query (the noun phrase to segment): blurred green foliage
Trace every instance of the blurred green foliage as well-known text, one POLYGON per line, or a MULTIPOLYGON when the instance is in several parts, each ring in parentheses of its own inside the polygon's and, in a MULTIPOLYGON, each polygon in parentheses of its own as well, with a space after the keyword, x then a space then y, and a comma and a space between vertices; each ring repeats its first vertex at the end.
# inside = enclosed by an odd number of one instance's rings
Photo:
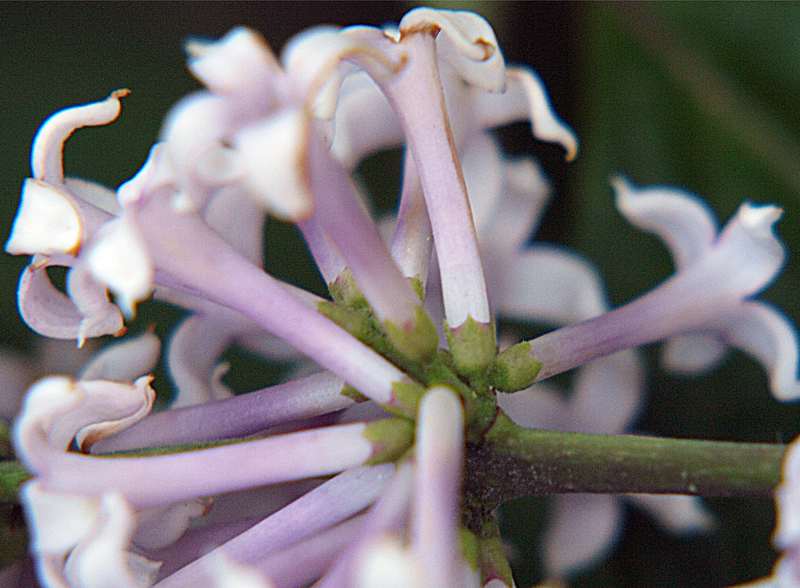
MULTIPOLYGON (((559 111, 581 137, 581 153, 576 164, 564 165, 558 149, 533 142, 523 124, 504 131, 503 144, 513 153, 535 153, 553 179, 556 193, 540 237, 574 247, 598 265, 606 278, 611 300, 617 305, 655 285, 672 271, 668 256, 657 240, 630 229, 615 211, 607 178, 621 172, 637 183, 674 184, 703 196, 724 222, 744 199, 781 204, 787 213, 778 227, 790 253, 785 271, 764 296, 800 324, 800 259, 800 110, 795 103, 800 92, 800 3, 714 3, 580 4, 466 3, 491 19, 509 61, 528 63, 541 73, 559 111)), ((2 99, 0 235, 8 235, 21 183, 28 174, 28 151, 36 129, 49 114, 65 106, 95 100, 122 86, 133 89, 120 120, 109 128, 81 130, 68 144, 67 172, 115 186, 133 174, 143 162, 170 105, 197 86, 185 70, 181 44, 190 35, 217 37, 237 23, 260 30, 277 50, 292 33, 317 23, 381 23, 398 19, 407 7, 401 3, 212 3, 0 4, 2 99)), ((580 586, 723 586, 769 573, 774 557, 768 542, 775 522, 770 501, 710 500, 720 520, 718 533, 685 541, 668 535, 633 510, 616 551, 576 580, 580 586)), ((732 353, 721 368, 705 378, 673 378, 658 371, 656 353, 648 349, 649 396, 639 429, 657 434, 737 440, 788 441, 798 433, 798 407, 780 405, 770 398, 762 369, 741 354, 732 353)), ((512 538, 515 567, 520 587, 542 579, 535 538, 546 520, 545 500, 531 499, 507 507, 504 527, 512 538)), ((316 290, 322 286, 293 227, 271 222, 265 237, 267 266, 277 275, 316 290)), ((0 337, 3 344, 30 350, 32 337, 16 315, 14 285, 25 259, 0 257, 0 278, 6 289, 0 297, 0 337)), ((374 191, 386 205, 396 192, 396 155, 366 164, 363 170, 374 191)), ((279 372, 234 355, 231 382, 239 390, 265 385, 279 372)), ((168 334, 163 319, 176 320, 180 314, 161 305, 145 304, 137 325, 158 322, 161 336, 168 334)), ((163 372, 156 381, 161 391, 170 389, 163 372)))

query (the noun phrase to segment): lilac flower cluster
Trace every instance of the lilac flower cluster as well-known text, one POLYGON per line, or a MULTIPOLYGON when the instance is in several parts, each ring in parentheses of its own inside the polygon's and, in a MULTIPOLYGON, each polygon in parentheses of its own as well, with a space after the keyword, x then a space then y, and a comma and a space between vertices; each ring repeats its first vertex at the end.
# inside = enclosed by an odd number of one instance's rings
MULTIPOLYGON (((306 586, 512 586, 513 579, 494 538, 478 537, 463 528, 461 512, 465 453, 501 410, 522 427, 605 433, 629 432, 641 402, 643 371, 635 346, 665 339, 664 365, 674 371, 696 373, 712 368, 729 347, 740 348, 765 364, 776 399, 799 398, 797 342, 793 328, 776 309, 751 299, 779 273, 785 254, 772 229, 780 209, 746 204, 722 230, 700 199, 669 187, 640 188, 623 178, 613 180, 619 210, 631 223, 662 238, 676 265, 675 276, 629 304, 610 310, 599 275, 579 255, 530 239, 549 196, 549 186, 533 160, 506 158, 490 131, 499 126, 529 120, 534 137, 563 146, 568 160, 577 155, 576 137, 552 110, 540 79, 529 69, 507 66, 489 23, 472 13, 416 9, 393 28, 318 28, 291 39, 279 59, 251 29, 237 28, 216 42, 189 44, 189 69, 205 88, 175 104, 142 170, 115 191, 64 175, 62 153, 67 138, 79 128, 113 123, 127 91, 117 90, 104 100, 63 110, 47 119, 33 142, 32 167, 6 251, 33 256, 19 283, 19 309, 28 326, 45 337, 85 341, 105 335, 121 336, 138 303, 152 296, 190 311, 172 337, 165 358, 178 392, 169 409, 154 412, 153 370, 162 352, 152 332, 106 347, 74 377, 48 376, 29 388, 13 428, 16 454, 33 477, 22 489, 37 580, 47 587, 306 586), (271 276, 263 263, 262 232, 268 215, 297 224, 332 296, 325 300, 271 276), (402 145, 406 150, 397 216, 376 224, 353 173, 359 162, 377 152, 402 145), (267 358, 314 362, 285 383, 236 395, 223 384, 222 354, 234 343, 267 358), (530 341, 516 342, 495 326, 503 318, 541 321, 559 328, 530 341), (568 400, 543 379, 579 367, 568 400), (66 293, 51 284, 47 267, 67 267, 66 293)), ((548 575, 561 580, 608 549, 620 527, 621 509, 611 496, 578 494, 560 497, 545 543, 548 575)), ((714 524, 697 497, 628 495, 670 530, 690 533, 714 524)), ((799 543, 790 523, 795 513, 784 517, 778 543, 794 554, 799 543)), ((785 510, 797 507, 788 481, 785 510)), ((26 574, 22 563, 4 574, 26 574)))

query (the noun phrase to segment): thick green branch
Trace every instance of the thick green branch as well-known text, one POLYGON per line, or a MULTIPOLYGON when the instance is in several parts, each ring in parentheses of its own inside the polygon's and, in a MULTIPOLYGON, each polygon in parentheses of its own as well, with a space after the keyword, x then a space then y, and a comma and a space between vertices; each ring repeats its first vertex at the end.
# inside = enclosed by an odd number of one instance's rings
POLYGON ((598 493, 670 493, 709 496, 770 496, 780 479, 781 460, 786 447, 782 445, 686 440, 628 435, 601 435, 572 433, 520 428, 501 413, 480 444, 471 445, 468 450, 466 479, 467 503, 486 512, 506 501, 522 496, 577 492, 598 493))

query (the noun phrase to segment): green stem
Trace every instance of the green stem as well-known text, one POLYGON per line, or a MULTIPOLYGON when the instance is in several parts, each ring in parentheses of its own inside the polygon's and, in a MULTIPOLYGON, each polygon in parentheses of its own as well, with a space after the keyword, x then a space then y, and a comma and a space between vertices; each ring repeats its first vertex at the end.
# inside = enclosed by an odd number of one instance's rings
POLYGON ((518 427, 504 415, 500 413, 481 443, 468 447, 466 489, 473 499, 470 504, 480 504, 485 513, 511 499, 524 496, 575 492, 596 493, 639 493, 769 497, 780 480, 781 461, 785 450, 784 445, 688 440, 627 435, 603 435, 559 432, 518 427))

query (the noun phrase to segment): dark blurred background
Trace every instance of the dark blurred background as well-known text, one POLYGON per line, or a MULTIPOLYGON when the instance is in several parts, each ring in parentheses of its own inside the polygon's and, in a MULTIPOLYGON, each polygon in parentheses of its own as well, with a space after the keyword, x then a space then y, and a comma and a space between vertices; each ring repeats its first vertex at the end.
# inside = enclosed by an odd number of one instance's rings
MULTIPOLYGON (((527 63, 541 73, 557 110, 582 139, 579 160, 567 166, 558 148, 534 142, 523 124, 505 130, 501 137, 509 152, 536 154, 555 184, 556 193, 539 237, 574 247, 602 268, 612 301, 617 305, 653 286, 672 272, 668 255, 656 239, 633 231, 614 210, 608 177, 621 171, 638 183, 676 184, 705 197, 722 219, 727 219, 743 200, 781 205, 787 211, 778 229, 790 253, 785 271, 764 295, 800 324, 800 305, 796 291, 800 278, 800 114, 795 102, 800 94, 800 3, 661 3, 631 4, 478 2, 455 5, 480 12, 492 22, 508 62, 527 63)), ((182 43, 190 36, 219 37, 234 25, 245 24, 262 32, 277 52, 291 35, 313 24, 379 24, 399 20, 410 4, 396 2, 186 3, 0 3, 2 127, 0 134, 0 236, 7 237, 23 179, 29 174, 29 148, 38 125, 56 109, 105 97, 112 88, 130 87, 121 119, 110 127, 80 131, 67 145, 67 173, 116 186, 140 168, 171 103, 198 86, 185 70, 182 43)), ((651 520, 629 509, 626 527, 612 555, 575 579, 578 586, 725 586, 769 573, 775 554, 768 545, 775 517, 771 500, 709 500, 721 523, 716 534, 681 540, 662 532, 651 520)), ((638 429, 663 435, 748 441, 789 441, 799 432, 800 409, 771 400, 762 368, 736 352, 712 375, 695 379, 671 377, 659 371, 654 349, 648 349, 648 401, 638 429)), ((526 587, 542 579, 536 537, 546 518, 546 499, 509 504, 503 526, 512 542, 518 585, 526 587)), ((291 227, 270 222, 265 238, 269 270, 310 288, 321 285, 291 227)), ((16 315, 14 286, 25 259, 0 257, 0 343, 34 354, 34 338, 16 315)), ((280 374, 234 355, 230 382, 241 390, 280 374)), ((144 306, 134 330, 158 319, 160 334, 169 332, 162 319, 176 320, 181 313, 150 302, 144 306)), ((364 175, 396 178, 397 154, 365 164, 364 175)), ((394 195, 397 184, 371 183, 376 194, 394 195)), ((156 381, 161 394, 169 395, 169 383, 163 372, 156 381)))

